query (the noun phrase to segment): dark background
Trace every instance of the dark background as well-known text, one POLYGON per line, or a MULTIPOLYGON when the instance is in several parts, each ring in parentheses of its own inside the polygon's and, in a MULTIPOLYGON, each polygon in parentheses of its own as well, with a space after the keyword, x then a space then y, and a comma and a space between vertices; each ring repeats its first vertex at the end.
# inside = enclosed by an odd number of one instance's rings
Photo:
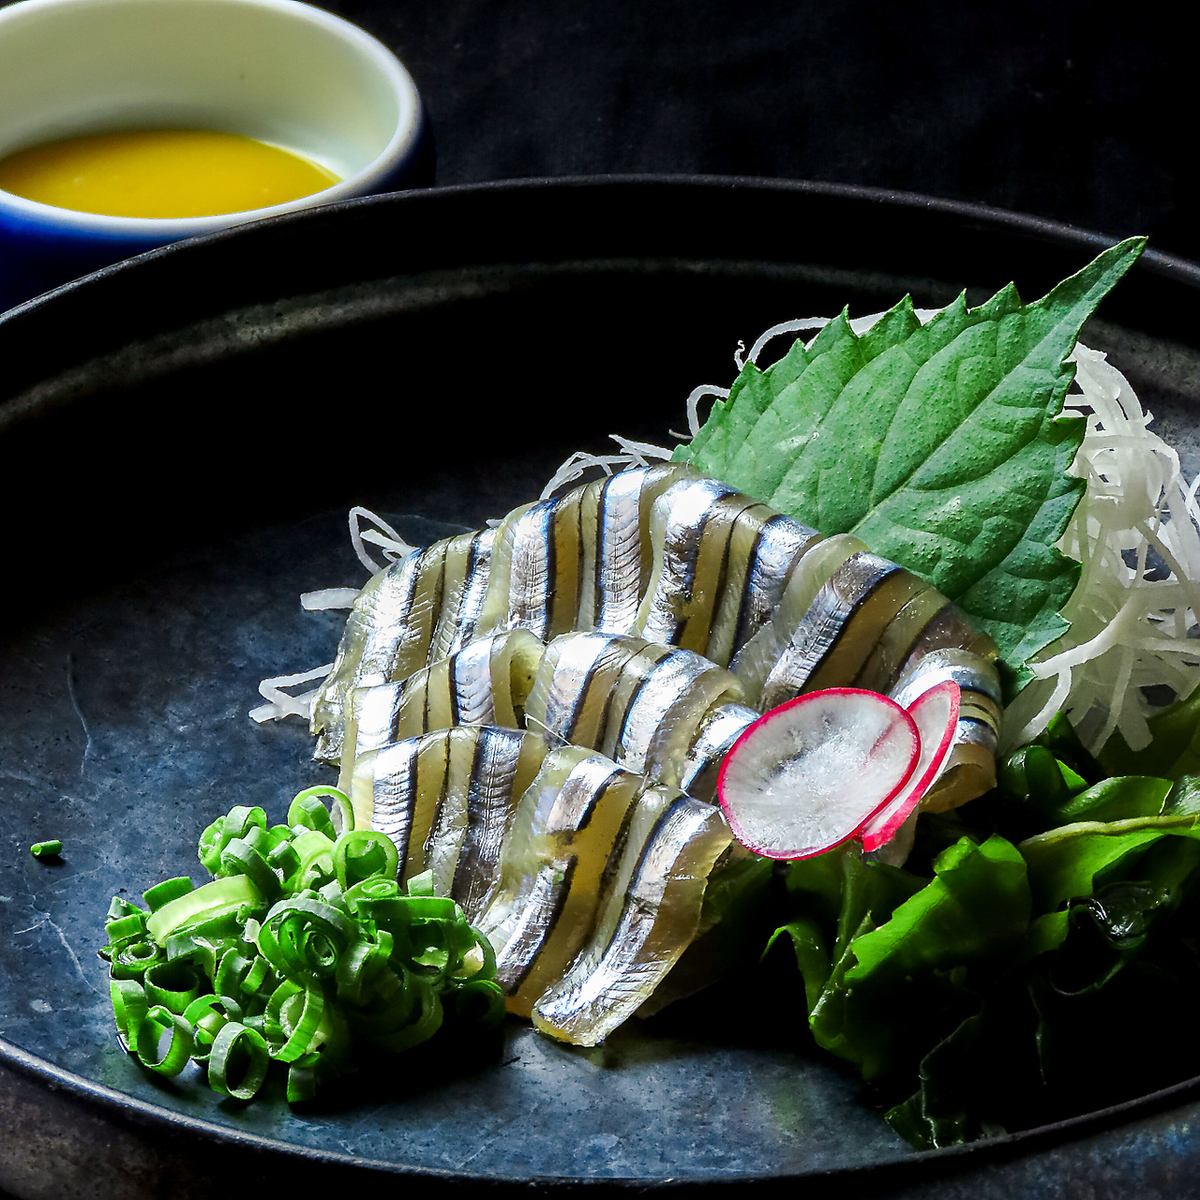
POLYGON ((1195 44, 1163 6, 1012 0, 1008 3, 742 0, 527 0, 505 3, 498 0, 330 0, 325 6, 361 23, 400 53, 426 99, 436 135, 439 184, 540 175, 661 172, 757 175, 856 183, 982 202, 1063 220, 1111 234, 1148 233, 1157 249, 1200 258, 1200 229, 1194 217, 1196 81, 1195 44))

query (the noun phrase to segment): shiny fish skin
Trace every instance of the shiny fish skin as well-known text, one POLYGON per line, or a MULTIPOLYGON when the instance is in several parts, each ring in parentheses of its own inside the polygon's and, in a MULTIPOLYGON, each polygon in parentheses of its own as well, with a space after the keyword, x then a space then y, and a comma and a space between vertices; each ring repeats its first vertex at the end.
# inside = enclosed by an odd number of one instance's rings
POLYGON ((433 872, 436 895, 449 895, 459 903, 470 921, 478 918, 484 900, 492 887, 505 835, 520 798, 532 780, 546 751, 545 744, 518 731, 485 726, 472 733, 469 755, 464 750, 460 771, 448 775, 444 797, 426 847, 426 868, 433 872))
POLYGON ((649 531, 655 559, 634 631, 647 640, 705 652, 735 519, 755 502, 729 486, 710 479, 692 478, 672 483, 653 504, 649 531))
POLYGON ((452 540, 455 547, 453 556, 448 552, 448 566, 447 603, 439 618, 429 652, 429 662, 435 662, 453 655, 474 639, 486 595, 496 530, 490 528, 462 536, 466 541, 465 547, 459 539, 452 540))
POLYGON ((352 687, 384 682, 393 647, 407 618, 418 577, 422 551, 414 552, 373 576, 355 599, 332 669, 321 686, 312 708, 311 729, 319 738, 315 754, 319 759, 332 760, 342 755, 345 698, 352 687))
POLYGON ((595 933, 565 976, 541 996, 533 1010, 534 1025, 555 1038, 586 1047, 598 1044, 634 1013, 664 980, 698 930, 705 892, 711 872, 733 839, 719 810, 688 797, 666 798, 666 803, 646 792, 640 802, 655 819, 643 842, 632 827, 595 933))
POLYGON ((583 580, 577 629, 626 634, 633 632, 653 562, 648 533, 652 507, 658 497, 672 482, 695 475, 689 466, 671 465, 622 471, 597 483, 594 510, 585 506, 583 580))
POLYGON ((497 980, 509 995, 508 1010, 526 1018, 547 985, 559 979, 590 934, 601 899, 603 876, 644 782, 638 776, 623 771, 602 756, 566 746, 547 755, 538 778, 522 798, 500 865, 500 883, 479 923, 497 948, 497 980))
POLYGON ((740 703, 717 704, 708 710, 698 728, 681 766, 677 786, 685 793, 701 801, 711 802, 715 801, 717 778, 721 762, 736 740, 760 715, 757 710, 740 703))
POLYGON ((534 777, 550 747, 539 735, 516 730, 482 726, 445 728, 359 755, 350 772, 350 794, 357 828, 374 828, 389 834, 399 853, 399 879, 404 880, 434 867, 446 889, 441 894, 461 893, 472 904, 481 903, 485 883, 494 875, 495 860, 517 801, 534 777))
POLYGON ((400 681, 356 689, 351 693, 350 716, 346 722, 341 784, 342 788, 358 754, 435 729, 458 725, 498 725, 516 729, 522 724, 520 717, 545 647, 526 630, 515 630, 472 641, 453 655, 400 681))
POLYGON ((632 657, 646 646, 641 640, 598 632, 563 634, 550 644, 538 670, 525 708, 528 725, 560 741, 593 748, 601 747, 613 690, 632 657))
POLYGON ((748 557, 740 589, 726 588, 736 616, 732 624, 730 642, 716 647, 710 646, 709 658, 725 663, 731 662, 751 638, 769 621, 779 605, 793 568, 800 558, 822 540, 821 535, 797 522, 762 505, 758 505, 739 515, 737 525, 750 525, 754 532, 753 548, 748 557))
POLYGON ((673 786, 678 780, 684 757, 697 729, 707 712, 714 704, 742 699, 743 693, 737 678, 700 655, 677 648, 652 664, 622 712, 612 709, 609 715, 610 727, 617 727, 612 756, 618 765, 648 776, 658 782, 673 786))
POLYGON ((637 638, 590 632, 562 635, 550 644, 530 695, 527 716, 531 726, 560 741, 600 749, 620 766, 664 783, 675 784, 697 728, 712 705, 743 697, 738 679, 701 656, 688 651, 653 645, 637 638))
POLYGON ((906 588, 914 578, 892 563, 865 553, 853 554, 817 592, 804 616, 798 621, 764 683, 760 704, 766 711, 803 692, 836 685, 837 680, 853 681, 894 610, 879 593, 893 581, 906 588), (830 670, 829 660, 837 656, 845 661, 841 670, 830 670))
POLYGON ((730 668, 743 683, 749 702, 759 706, 766 678, 779 659, 795 628, 811 607, 814 598, 835 572, 853 555, 866 550, 865 544, 851 535, 839 535, 812 542, 794 562, 777 607, 770 620, 748 639, 731 661, 730 668))

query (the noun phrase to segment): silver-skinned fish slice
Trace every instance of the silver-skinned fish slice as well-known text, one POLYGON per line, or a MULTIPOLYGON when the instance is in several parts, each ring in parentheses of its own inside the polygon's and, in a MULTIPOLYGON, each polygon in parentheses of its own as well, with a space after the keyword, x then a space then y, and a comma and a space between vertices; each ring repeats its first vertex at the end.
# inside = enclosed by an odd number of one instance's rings
POLYGON ((507 993, 509 1011, 526 1018, 546 987, 558 980, 592 932, 603 891, 605 875, 625 832, 629 814, 643 788, 643 779, 616 766, 610 759, 581 747, 567 746, 548 753, 538 775, 521 799, 501 855, 496 885, 478 922, 496 949, 497 980, 507 993))
POLYGON ((595 931, 566 974, 540 997, 532 1012, 535 1026, 555 1039, 590 1047, 604 1040, 647 1001, 667 977, 699 930, 705 892, 712 873, 733 839, 719 809, 665 789, 650 789, 640 798, 632 816, 626 843, 608 888, 595 931))
POLYGON ((494 725, 523 729, 524 706, 546 647, 527 630, 519 629, 475 639, 450 656, 400 681, 356 689, 351 693, 350 715, 345 724, 341 785, 344 789, 355 759, 362 753, 433 730, 459 725, 494 725))
POLYGON ((359 755, 351 771, 349 791, 357 828, 375 828, 387 834, 398 848, 400 880, 434 868, 446 893, 477 906, 495 874, 495 859, 520 796, 536 774, 550 746, 540 736, 521 731, 479 726, 442 729, 359 755))

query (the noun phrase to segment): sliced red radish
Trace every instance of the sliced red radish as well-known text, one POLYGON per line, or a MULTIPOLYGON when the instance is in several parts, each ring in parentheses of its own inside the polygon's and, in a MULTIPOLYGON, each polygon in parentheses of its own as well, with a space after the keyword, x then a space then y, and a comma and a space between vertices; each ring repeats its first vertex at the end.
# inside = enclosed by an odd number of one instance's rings
POLYGON ((909 705, 907 710, 916 725, 921 741, 920 759, 909 780, 893 798, 864 825, 859 835, 865 851, 874 851, 891 841, 909 816, 938 779, 947 763, 959 715, 961 696, 959 685, 952 680, 946 680, 929 689, 909 705))
POLYGON ((886 806, 910 779, 920 758, 920 736, 913 720, 903 708, 884 695, 860 689, 837 688, 808 693, 767 712, 744 731, 724 758, 718 778, 718 799, 736 839, 755 852, 768 858, 799 859, 822 853, 853 837, 867 821, 886 806))

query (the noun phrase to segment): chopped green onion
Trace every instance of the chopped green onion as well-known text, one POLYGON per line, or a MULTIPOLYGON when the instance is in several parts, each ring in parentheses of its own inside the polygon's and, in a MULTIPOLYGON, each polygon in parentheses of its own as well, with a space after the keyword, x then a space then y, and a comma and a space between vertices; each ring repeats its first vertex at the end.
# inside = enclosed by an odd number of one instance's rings
POLYGON ((314 1052, 303 1056, 290 1064, 287 1079, 287 1101, 292 1104, 304 1102, 312 1098, 316 1093, 318 1067, 322 1056, 314 1052))
POLYGON ((352 831, 355 827, 353 808, 349 798, 341 789, 326 785, 319 785, 303 790, 294 797, 288 812, 287 821, 289 826, 303 825, 322 831, 333 839, 339 833, 352 831), (332 813, 320 800, 326 797, 334 801, 332 813), (317 813, 318 807, 323 817, 317 813))
POLYGON ((219 867, 221 875, 244 874, 251 880, 266 899, 273 900, 283 892, 282 884, 279 877, 262 853, 246 839, 234 838, 225 847, 220 854, 219 867))
POLYGON ((55 839, 48 840, 34 843, 29 848, 30 854, 35 858, 40 860, 60 856, 63 846, 61 840, 55 839))
POLYGON ((200 993, 200 982, 194 970, 184 961, 178 960, 174 962, 160 962, 152 964, 144 970, 143 985, 148 999, 151 1003, 165 1008, 174 1013, 182 1015, 200 993))
POLYGON ((257 1031, 235 1021, 228 1021, 217 1034, 208 1057, 208 1079, 211 1087, 218 1092, 239 1100, 249 1100, 258 1092, 266 1078, 270 1060, 266 1041, 257 1031))
POLYGON ((394 880, 398 867, 398 852, 396 846, 386 834, 371 830, 360 830, 342 833, 336 841, 333 854, 333 864, 338 883, 344 889, 376 876, 394 880))
POLYGON ((138 1029, 136 1046, 139 1060, 149 1069, 167 1076, 174 1076, 181 1072, 191 1056, 194 1046, 193 1029, 182 1016, 161 1005, 155 1005, 148 1010, 138 1029))
POLYGON ((275 1061, 287 1066, 287 1096, 294 1104, 313 1097, 321 1080, 351 1068, 355 1051, 396 1053, 429 1040, 448 1018, 465 1026, 492 1027, 505 1011, 491 947, 452 899, 435 895, 432 874, 426 871, 402 889, 396 878, 399 864, 395 843, 378 831, 352 829, 353 816, 343 792, 325 787, 304 790, 293 800, 287 825, 267 826, 263 809, 238 805, 204 830, 199 857, 215 879, 197 888, 185 877, 168 880, 144 892, 145 909, 117 897, 108 908, 103 955, 111 964, 110 995, 119 1038, 147 1068, 166 1075, 178 1074, 190 1058, 205 1068, 214 1091, 246 1101, 259 1092, 275 1061))
POLYGON ((140 911, 114 918, 105 924, 105 931, 110 943, 114 945, 131 938, 144 936, 146 923, 146 914, 140 911))
POLYGON ((171 901, 150 916, 147 922, 148 933, 162 945, 170 935, 211 922, 220 917, 236 914, 241 905, 262 905, 263 897, 248 876, 240 875, 217 879, 171 901))
POLYGON ((194 890, 194 885, 190 877, 176 877, 162 882, 152 887, 143 893, 143 900, 151 913, 155 912, 169 902, 189 893, 194 890))
POLYGON ((143 976, 149 967, 159 963, 163 960, 163 951, 154 942, 127 940, 123 945, 111 947, 110 962, 110 971, 113 979, 135 979, 143 976))
POLYGON ((118 1033, 127 1050, 132 1053, 136 1050, 138 1033, 142 1022, 145 1018, 149 1007, 143 988, 136 980, 115 978, 110 981, 110 997, 118 1033))

